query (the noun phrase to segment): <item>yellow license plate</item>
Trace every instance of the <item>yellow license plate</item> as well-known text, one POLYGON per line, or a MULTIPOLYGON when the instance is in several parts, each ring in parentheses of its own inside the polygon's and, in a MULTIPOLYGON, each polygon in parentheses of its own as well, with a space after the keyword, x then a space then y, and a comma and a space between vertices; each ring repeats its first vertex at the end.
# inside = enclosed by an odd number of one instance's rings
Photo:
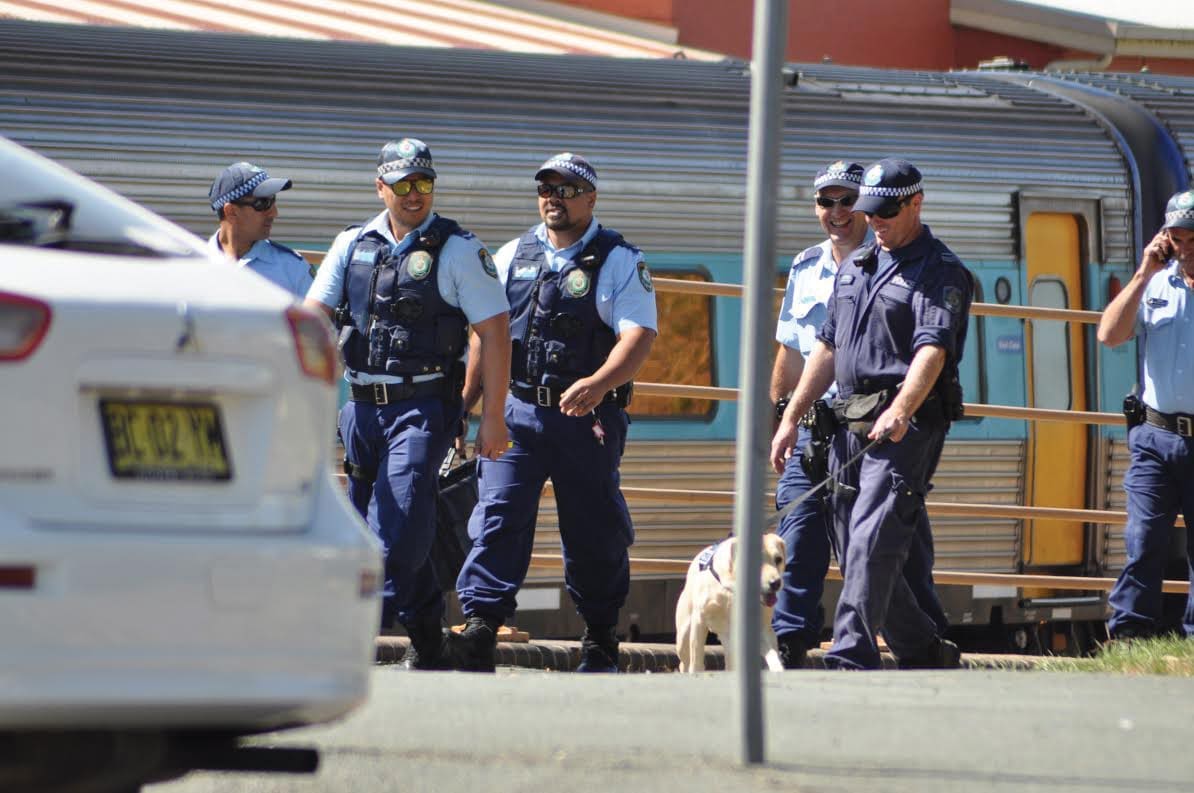
POLYGON ((116 478, 181 481, 231 480, 231 471, 218 408, 215 404, 199 402, 164 402, 104 399, 99 403, 110 470, 116 478))

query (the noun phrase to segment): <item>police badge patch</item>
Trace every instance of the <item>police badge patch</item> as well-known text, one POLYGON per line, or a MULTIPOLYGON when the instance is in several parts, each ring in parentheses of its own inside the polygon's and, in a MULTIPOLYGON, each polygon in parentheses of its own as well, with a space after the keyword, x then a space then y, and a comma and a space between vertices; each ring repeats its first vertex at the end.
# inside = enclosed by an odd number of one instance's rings
POLYGON ((498 276, 496 265, 491 255, 487 249, 481 248, 478 253, 484 272, 492 278, 497 278, 498 276))
POLYGON ((649 292, 653 292, 653 282, 646 261, 640 261, 637 266, 639 279, 645 291, 649 292))
POLYGON ((1187 191, 1178 196, 1176 203, 1180 209, 1188 209, 1194 206, 1194 191, 1187 191))
POLYGON ((409 256, 407 260, 407 270, 411 277, 417 280, 421 280, 427 277, 431 269, 433 260, 431 254, 426 251, 416 251, 409 256))
POLYGON ((943 291, 943 301, 946 308, 952 312, 957 312, 961 308, 963 300, 961 290, 956 287, 945 287, 943 291))
POLYGON ((579 298, 584 296, 589 292, 591 281, 588 273, 580 269, 575 269, 565 278, 565 287, 570 297, 579 298))
POLYGON ((883 176, 883 169, 881 165, 876 164, 869 169, 865 174, 863 184, 867 186, 876 186, 880 184, 883 176))

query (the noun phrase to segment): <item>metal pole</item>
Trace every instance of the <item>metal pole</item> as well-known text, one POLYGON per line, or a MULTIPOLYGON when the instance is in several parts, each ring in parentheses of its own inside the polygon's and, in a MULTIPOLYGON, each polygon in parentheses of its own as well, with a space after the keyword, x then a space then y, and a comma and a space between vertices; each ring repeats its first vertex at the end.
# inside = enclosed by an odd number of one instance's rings
POLYGON ((760 586, 762 499, 765 490, 764 467, 769 447, 771 421, 767 391, 773 320, 771 306, 776 257, 774 231, 776 220, 783 82, 782 73, 787 37, 787 0, 756 0, 754 8, 750 125, 744 261, 744 295, 740 353, 740 395, 737 427, 734 532, 738 540, 732 639, 737 663, 742 764, 759 764, 765 761, 760 661, 760 586))

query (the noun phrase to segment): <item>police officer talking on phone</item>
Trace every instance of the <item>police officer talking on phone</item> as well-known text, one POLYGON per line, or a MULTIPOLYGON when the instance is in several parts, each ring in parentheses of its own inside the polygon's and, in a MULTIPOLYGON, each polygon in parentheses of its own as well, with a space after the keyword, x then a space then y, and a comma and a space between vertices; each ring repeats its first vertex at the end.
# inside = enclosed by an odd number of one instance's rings
POLYGON ((351 397, 340 412, 339 430, 344 444, 349 497, 383 544, 385 563, 382 628, 401 622, 412 639, 404 664, 412 669, 444 669, 453 666, 441 622, 445 609, 443 590, 453 582, 437 580, 429 556, 436 532, 436 503, 438 470, 461 426, 465 355, 474 357, 485 389, 476 451, 493 459, 505 452, 507 439, 501 400, 509 377, 509 307, 489 253, 471 233, 432 211, 437 175, 428 145, 412 137, 386 143, 378 156, 374 187, 384 209, 364 225, 345 229, 332 243, 306 299, 335 319, 351 397), (479 349, 468 350, 469 327, 479 341, 479 349))
POLYGON ((877 669, 882 664, 876 640, 881 631, 903 668, 947 668, 959 665, 957 646, 942 638, 932 615, 922 607, 905 577, 906 561, 915 549, 925 497, 951 421, 960 416, 961 396, 957 375, 965 339, 974 281, 960 261, 921 221, 923 186, 920 171, 904 159, 883 159, 865 170, 855 208, 866 214, 877 245, 840 265, 818 340, 771 444, 771 463, 779 472, 796 441, 798 419, 835 380, 840 392, 832 404, 836 421, 829 466, 835 477, 833 500, 834 523, 844 582, 834 622, 834 642, 825 659, 830 668, 877 669), (843 464, 861 454, 861 458, 848 468, 843 464))
POLYGON ((1127 561, 1109 597, 1112 614, 1107 627, 1113 639, 1148 637, 1156 631, 1162 611, 1162 582, 1169 540, 1179 508, 1185 519, 1191 588, 1182 622, 1186 637, 1194 636, 1194 361, 1190 358, 1194 347, 1194 189, 1174 194, 1166 204, 1164 225, 1144 249, 1142 259, 1134 275, 1103 312, 1098 329, 1098 340, 1111 348, 1138 337, 1142 390, 1138 402, 1126 401, 1130 463, 1124 479, 1128 517, 1125 533, 1127 561))

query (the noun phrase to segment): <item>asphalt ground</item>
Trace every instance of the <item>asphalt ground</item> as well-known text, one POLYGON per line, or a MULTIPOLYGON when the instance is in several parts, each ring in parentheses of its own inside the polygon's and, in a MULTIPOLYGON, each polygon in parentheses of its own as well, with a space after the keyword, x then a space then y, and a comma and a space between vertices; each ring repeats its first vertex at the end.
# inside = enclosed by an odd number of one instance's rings
POLYGON ((763 674, 765 763, 743 766, 737 717, 737 676, 731 673, 580 675, 504 666, 495 675, 407 671, 391 664, 374 667, 372 693, 366 705, 337 724, 259 736, 255 744, 319 747, 322 765, 314 776, 196 772, 177 781, 147 787, 148 793, 307 793, 311 791, 432 791, 439 793, 550 791, 557 793, 788 791, 795 793, 924 793, 953 792, 1189 791, 1194 783, 1194 682, 1188 679, 992 670, 845 672, 806 670, 763 674))

